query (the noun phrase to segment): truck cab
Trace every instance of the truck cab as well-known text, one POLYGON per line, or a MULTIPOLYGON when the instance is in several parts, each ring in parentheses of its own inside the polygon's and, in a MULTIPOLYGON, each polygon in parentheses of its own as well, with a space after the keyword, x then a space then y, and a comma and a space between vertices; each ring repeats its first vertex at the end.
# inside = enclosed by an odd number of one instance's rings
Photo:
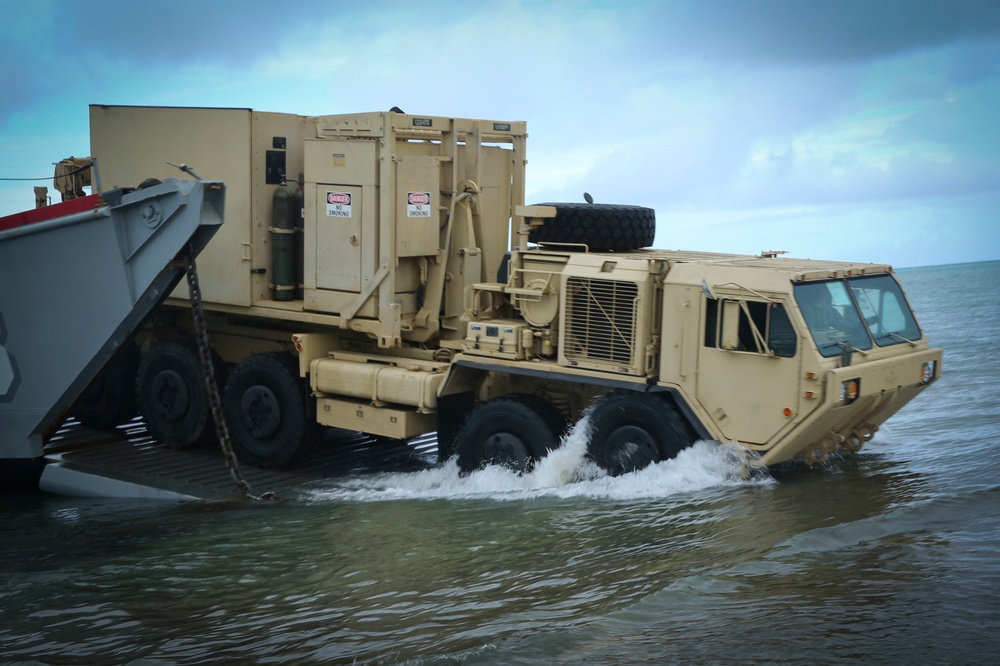
MULTIPOLYGON (((681 272, 702 274, 703 343, 698 351, 697 376, 693 393, 719 441, 734 440, 759 453, 766 464, 774 464, 797 456, 811 463, 821 462, 838 449, 858 450, 894 412, 938 377, 942 351, 930 348, 890 266, 810 261, 763 256, 701 261, 702 270, 687 265, 681 272)), ((686 378, 675 375, 681 385, 686 378)))

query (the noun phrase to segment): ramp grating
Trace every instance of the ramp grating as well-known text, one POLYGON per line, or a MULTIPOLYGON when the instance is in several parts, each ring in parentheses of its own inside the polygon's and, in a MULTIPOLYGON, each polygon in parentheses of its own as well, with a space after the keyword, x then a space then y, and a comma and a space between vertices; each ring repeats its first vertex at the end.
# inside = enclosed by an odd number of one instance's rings
MULTIPOLYGON (((138 419, 112 431, 96 431, 71 420, 63 424, 45 445, 45 455, 49 462, 60 462, 64 467, 96 475, 202 498, 232 498, 240 495, 218 447, 179 451, 166 448, 148 434, 142 421, 138 419)), ((434 434, 419 437, 407 442, 385 442, 354 432, 331 429, 315 441, 308 457, 289 468, 273 470, 256 468, 246 464, 241 465, 241 473, 257 492, 270 491, 293 496, 298 488, 326 480, 366 473, 419 470, 434 466, 437 461, 437 444, 434 434)))

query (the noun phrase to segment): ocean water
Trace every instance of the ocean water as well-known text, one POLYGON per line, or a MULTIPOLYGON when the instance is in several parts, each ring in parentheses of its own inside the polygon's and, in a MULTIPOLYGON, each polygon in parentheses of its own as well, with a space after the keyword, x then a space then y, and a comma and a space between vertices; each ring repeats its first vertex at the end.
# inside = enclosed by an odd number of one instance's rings
POLYGON ((1000 362, 995 339, 1000 331, 1000 262, 900 270, 901 279, 931 344, 945 348, 943 377, 891 420, 863 451, 815 467, 793 466, 746 480, 727 449, 701 442, 675 459, 623 477, 607 478, 585 461, 580 432, 569 435, 564 446, 523 477, 493 468, 461 478, 453 462, 410 472, 375 471, 301 488, 293 500, 279 505, 83 500, 41 496, 0 497, 0 664, 394 663, 453 664, 782 663, 978 664, 996 661, 1000 643, 1000 362))

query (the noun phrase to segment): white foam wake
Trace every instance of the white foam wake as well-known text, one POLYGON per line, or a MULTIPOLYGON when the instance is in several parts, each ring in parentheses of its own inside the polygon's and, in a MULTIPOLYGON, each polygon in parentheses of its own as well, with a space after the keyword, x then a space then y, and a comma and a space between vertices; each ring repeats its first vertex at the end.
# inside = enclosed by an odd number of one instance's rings
POLYGON ((722 485, 741 485, 763 482, 760 474, 755 475, 753 480, 744 479, 742 461, 727 447, 714 442, 699 441, 674 458, 622 476, 611 477, 586 457, 588 421, 584 418, 565 436, 560 447, 538 462, 531 473, 519 474, 503 467, 493 465, 462 477, 454 458, 435 468, 414 472, 372 474, 338 482, 335 486, 309 491, 308 498, 316 500, 381 501, 420 499, 455 499, 486 498, 498 500, 518 500, 539 497, 590 497, 623 500, 660 498, 722 485))

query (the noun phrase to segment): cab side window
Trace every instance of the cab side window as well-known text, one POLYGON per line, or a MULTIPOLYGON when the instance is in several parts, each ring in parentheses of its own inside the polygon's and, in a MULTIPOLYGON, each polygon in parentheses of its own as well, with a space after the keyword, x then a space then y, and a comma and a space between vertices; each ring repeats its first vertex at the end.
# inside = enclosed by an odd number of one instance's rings
POLYGON ((768 330, 768 343, 775 355, 790 358, 795 356, 797 349, 797 337, 784 305, 780 303, 772 303, 770 307, 770 314, 768 330))
POLYGON ((797 337, 783 304, 752 301, 710 300, 706 301, 705 337, 704 345, 708 347, 761 354, 771 354, 782 357, 794 357, 797 350, 797 337))

